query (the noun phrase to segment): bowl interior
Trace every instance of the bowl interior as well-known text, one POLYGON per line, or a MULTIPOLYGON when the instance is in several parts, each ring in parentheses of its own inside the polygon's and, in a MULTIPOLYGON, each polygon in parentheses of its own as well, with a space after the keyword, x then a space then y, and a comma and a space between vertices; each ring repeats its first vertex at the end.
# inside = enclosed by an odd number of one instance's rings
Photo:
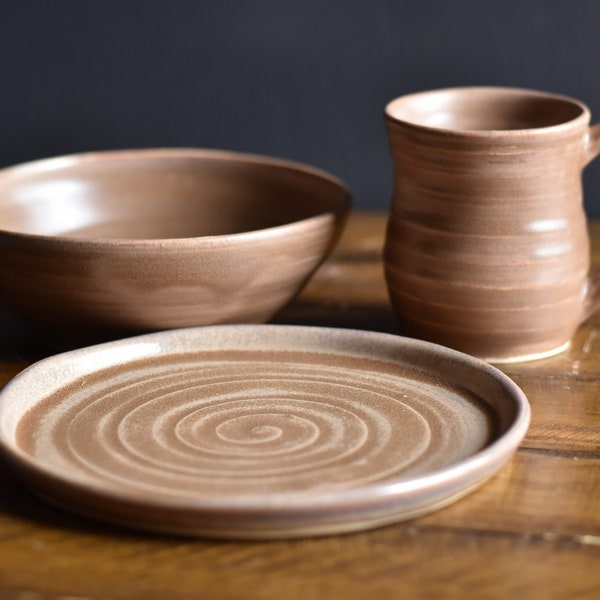
POLYGON ((41 161, 0 171, 0 230, 27 234, 95 239, 167 239, 232 234, 278 226, 313 217, 326 212, 343 210, 347 200, 347 192, 339 182, 311 169, 278 161, 228 153, 193 151, 139 151, 92 154, 41 161))

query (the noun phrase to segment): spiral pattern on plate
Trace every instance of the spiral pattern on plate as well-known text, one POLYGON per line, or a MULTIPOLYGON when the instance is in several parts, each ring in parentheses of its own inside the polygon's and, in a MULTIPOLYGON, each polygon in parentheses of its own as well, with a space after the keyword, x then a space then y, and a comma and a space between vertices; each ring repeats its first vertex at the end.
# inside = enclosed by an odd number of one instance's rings
POLYGON ((493 423, 484 402, 462 389, 441 386, 429 376, 418 377, 396 365, 309 352, 287 353, 217 351, 190 355, 166 356, 103 370, 67 386, 32 409, 19 424, 20 445, 54 471, 68 470, 85 482, 96 482, 114 489, 133 489, 165 496, 241 499, 267 493, 293 493, 347 489, 375 482, 397 481, 447 466, 483 448, 493 434, 493 423))

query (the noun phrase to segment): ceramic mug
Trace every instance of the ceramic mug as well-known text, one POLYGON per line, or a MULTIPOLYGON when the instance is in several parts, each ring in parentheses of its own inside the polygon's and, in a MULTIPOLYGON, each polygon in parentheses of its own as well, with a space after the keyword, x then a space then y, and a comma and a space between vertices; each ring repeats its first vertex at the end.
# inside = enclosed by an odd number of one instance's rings
POLYGON ((590 127, 590 111, 582 102, 566 97, 542 92, 508 88, 478 87, 429 91, 400 97, 387 104, 385 115, 394 168, 394 191, 384 250, 385 274, 390 298, 406 334, 443 344, 496 363, 550 356, 566 348, 576 328, 600 305, 600 273, 589 273, 590 256, 587 224, 582 202, 581 170, 600 152, 600 123, 590 127))

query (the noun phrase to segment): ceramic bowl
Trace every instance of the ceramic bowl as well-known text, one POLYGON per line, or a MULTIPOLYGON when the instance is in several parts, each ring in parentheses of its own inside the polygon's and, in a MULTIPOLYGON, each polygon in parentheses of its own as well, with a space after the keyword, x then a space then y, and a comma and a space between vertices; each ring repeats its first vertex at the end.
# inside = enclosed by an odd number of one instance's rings
POLYGON ((155 149, 90 153, 36 161, 0 171, 0 298, 5 304, 39 328, 68 337, 109 338, 119 334, 210 324, 266 322, 297 294, 333 248, 341 232, 350 206, 349 192, 340 181, 319 170, 287 161, 230 152, 194 149, 155 149))

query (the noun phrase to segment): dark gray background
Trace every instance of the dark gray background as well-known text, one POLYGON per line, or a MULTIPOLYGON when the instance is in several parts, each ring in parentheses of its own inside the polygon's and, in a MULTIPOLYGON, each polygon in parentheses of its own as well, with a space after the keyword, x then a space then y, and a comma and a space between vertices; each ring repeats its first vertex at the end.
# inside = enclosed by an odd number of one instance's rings
MULTIPOLYGON (((391 185, 391 167, 382 119, 383 106, 395 96, 424 89, 461 85, 504 85, 542 89, 574 96, 587 103, 596 119, 600 119, 600 3, 596 0, 318 0, 223 0, 210 2, 186 0, 17 0, 0 2, 0 166, 53 155, 100 149, 169 146, 211 147, 253 152, 293 159, 326 169, 345 180, 352 190, 356 209, 387 209, 391 185)), ((600 217, 600 160, 585 171, 586 207, 590 216, 600 217)))

